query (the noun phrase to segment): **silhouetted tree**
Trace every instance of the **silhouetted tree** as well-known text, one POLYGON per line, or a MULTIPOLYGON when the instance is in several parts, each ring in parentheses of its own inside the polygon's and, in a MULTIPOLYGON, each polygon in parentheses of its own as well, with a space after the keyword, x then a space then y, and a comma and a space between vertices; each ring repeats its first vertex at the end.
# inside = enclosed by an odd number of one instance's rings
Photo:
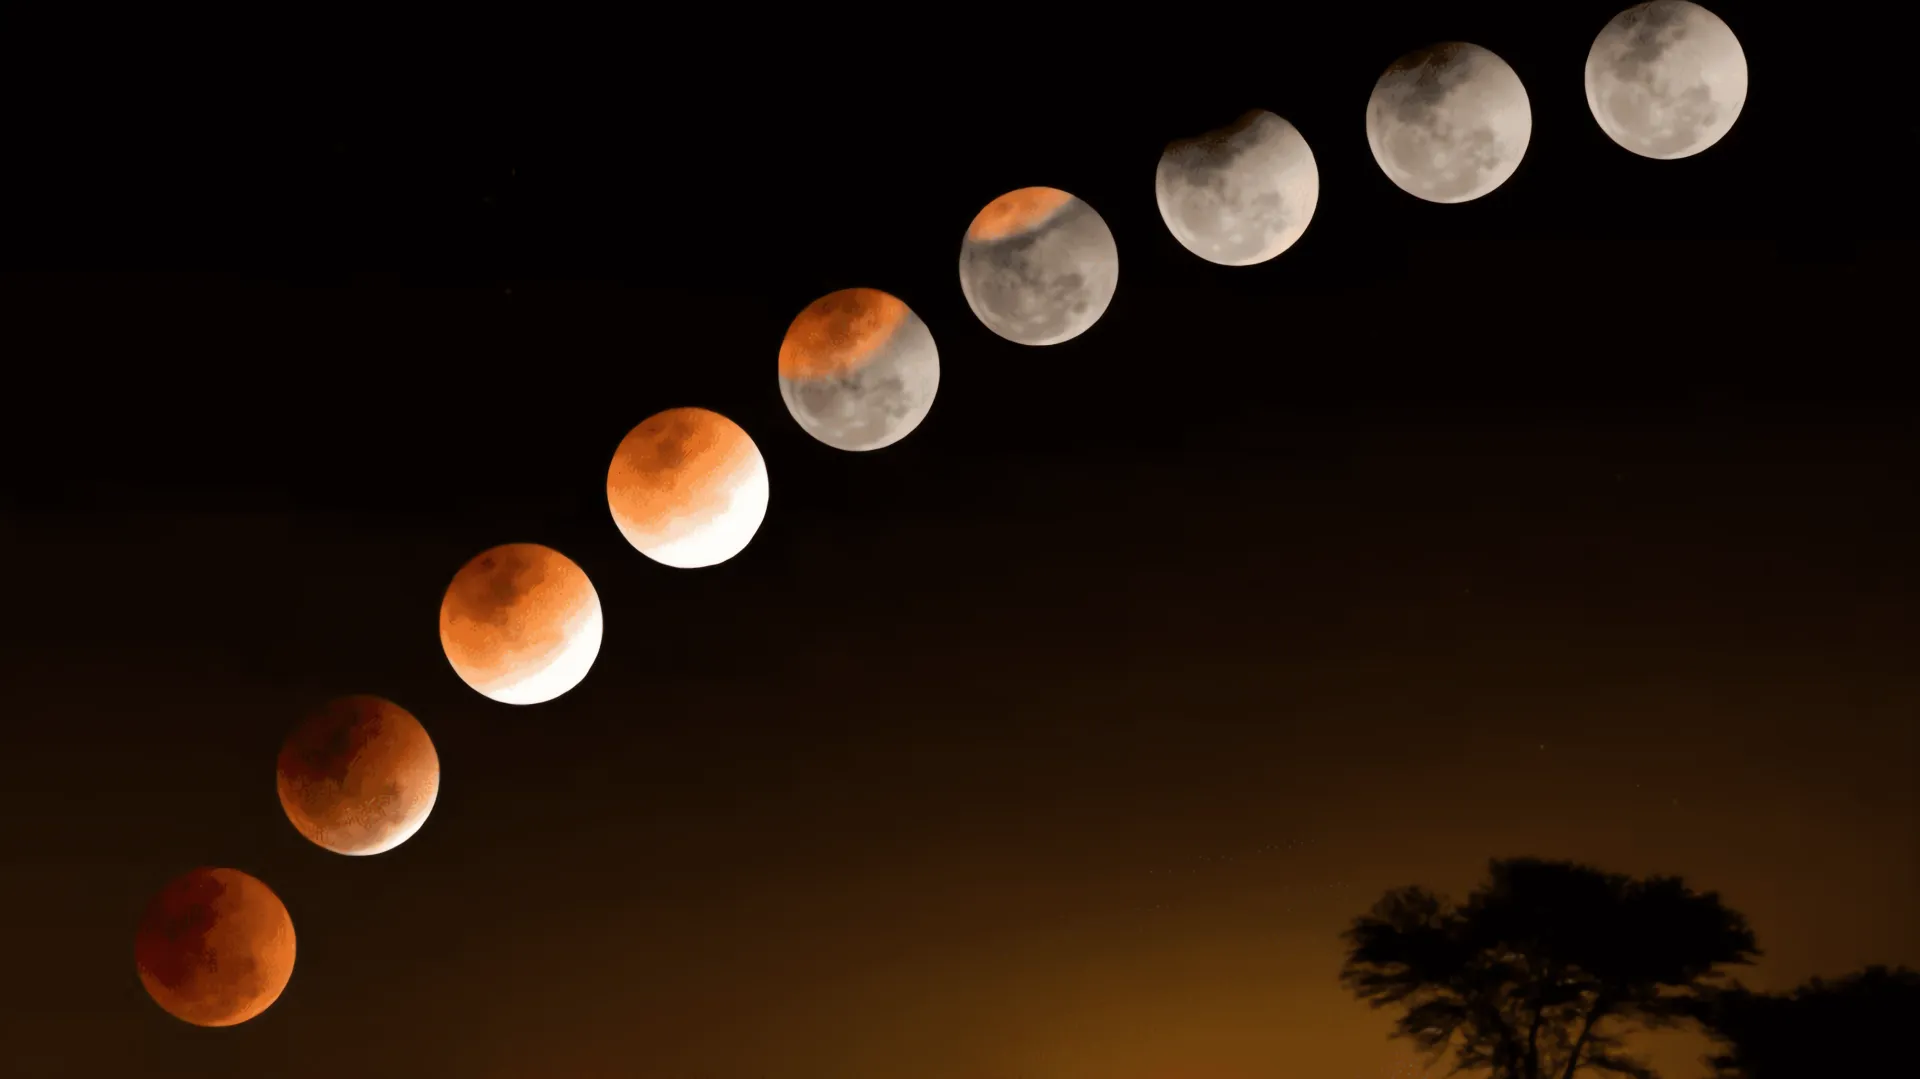
POLYGON ((1701 1020, 1724 1050, 1708 1058, 1720 1079, 1834 1079, 1911 1071, 1913 1033, 1920 1030, 1920 972, 1876 966, 1834 981, 1815 979, 1785 994, 1756 993, 1739 986, 1709 994, 1702 1002, 1701 1020))
POLYGON ((1713 988, 1721 966, 1751 962, 1760 953, 1743 916, 1723 905, 1715 893, 1694 893, 1675 877, 1631 878, 1568 862, 1510 858, 1491 862, 1489 879, 1460 906, 1417 886, 1391 891, 1349 929, 1342 983, 1371 1006, 1401 1008, 1394 1036, 1408 1038, 1437 1060, 1452 1049, 1456 1071, 1485 1070, 1497 1079, 1570 1079, 1582 1070, 1651 1079, 1651 1068, 1623 1052, 1621 1036, 1635 1028, 1651 1029, 1698 1021, 1701 992, 1713 988))

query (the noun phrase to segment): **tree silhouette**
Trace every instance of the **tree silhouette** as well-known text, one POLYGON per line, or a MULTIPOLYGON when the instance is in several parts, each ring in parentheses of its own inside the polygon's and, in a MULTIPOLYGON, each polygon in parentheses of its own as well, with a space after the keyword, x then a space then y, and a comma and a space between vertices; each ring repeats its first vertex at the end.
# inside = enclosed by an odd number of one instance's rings
POLYGON ((1920 972, 1876 966, 1833 981, 1815 979, 1785 994, 1756 993, 1739 986, 1710 994, 1702 1000, 1701 1020, 1724 1050, 1708 1058, 1720 1079, 1826 1079, 1841 1076, 1864 1076, 1886 1072, 1893 1062, 1910 1057, 1913 1032, 1920 1023, 1920 972))
POLYGON ((1408 1038, 1438 1061, 1451 1048, 1456 1072, 1484 1070, 1497 1079, 1570 1079, 1581 1071, 1654 1079, 1652 1069, 1623 1051, 1624 1033, 1699 1021, 1702 993, 1715 987, 1721 965, 1748 963, 1760 953, 1743 916, 1723 905, 1715 893, 1694 893, 1675 877, 1635 879, 1564 861, 1510 859, 1491 862, 1489 879, 1460 906, 1417 886, 1390 891, 1344 934, 1349 946, 1341 982, 1370 1006, 1402 1008, 1393 1036, 1408 1038))

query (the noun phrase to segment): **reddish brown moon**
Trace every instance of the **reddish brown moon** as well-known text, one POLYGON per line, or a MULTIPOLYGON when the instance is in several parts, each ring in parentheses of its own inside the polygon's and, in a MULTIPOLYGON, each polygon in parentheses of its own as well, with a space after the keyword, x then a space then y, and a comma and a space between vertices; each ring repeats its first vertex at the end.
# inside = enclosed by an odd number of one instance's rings
POLYGON ((424 727, 407 710, 377 696, 357 695, 333 700, 306 717, 286 738, 277 762, 277 787, 283 809, 296 830, 318 846, 344 855, 368 855, 386 852, 406 841, 424 824, 437 798, 440 771, 437 753, 424 727))
POLYGON ((1074 199, 1068 192, 1048 187, 1029 187, 1007 192, 986 205, 971 222, 967 234, 969 239, 977 241, 997 240, 1031 229, 1074 199))
POLYGON ((170 880, 151 900, 135 932, 135 957, 138 974, 147 992, 162 1009, 185 1022, 204 1027, 230 1027, 257 1017, 278 999, 290 981, 295 959, 295 933, 289 913, 279 898, 261 881, 237 869, 201 867, 170 880))
POLYGON ((495 701, 517 705, 542 704, 571 690, 586 676, 599 652, 604 630, 601 604, 589 578, 578 565, 559 552, 538 544, 512 542, 486 550, 464 565, 448 586, 439 616, 442 647, 456 674, 473 689, 495 701))

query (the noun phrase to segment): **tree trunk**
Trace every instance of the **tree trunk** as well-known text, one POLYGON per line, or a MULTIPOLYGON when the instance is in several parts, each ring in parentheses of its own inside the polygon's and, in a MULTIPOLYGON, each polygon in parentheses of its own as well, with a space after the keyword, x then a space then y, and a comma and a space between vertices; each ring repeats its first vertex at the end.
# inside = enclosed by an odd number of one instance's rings
POLYGON ((1569 1055, 1560 1079, 1572 1079, 1579 1065, 1581 1053, 1594 1025, 1604 1015, 1604 1002, 1597 1000, 1585 1014, 1580 1031, 1570 1050, 1569 1055))

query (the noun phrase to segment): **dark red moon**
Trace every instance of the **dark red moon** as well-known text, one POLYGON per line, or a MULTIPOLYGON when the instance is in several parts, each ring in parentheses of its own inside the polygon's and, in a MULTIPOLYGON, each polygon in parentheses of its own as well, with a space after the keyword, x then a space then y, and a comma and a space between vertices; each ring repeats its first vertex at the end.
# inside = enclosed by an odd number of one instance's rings
POLYGON ((169 882, 150 902, 135 932, 135 963, 144 988, 160 1007, 181 1020, 203 1027, 231 1027, 257 1017, 276 1001, 289 983, 295 960, 295 933, 288 910, 274 892, 258 879, 235 869, 202 867, 190 871, 169 882))

